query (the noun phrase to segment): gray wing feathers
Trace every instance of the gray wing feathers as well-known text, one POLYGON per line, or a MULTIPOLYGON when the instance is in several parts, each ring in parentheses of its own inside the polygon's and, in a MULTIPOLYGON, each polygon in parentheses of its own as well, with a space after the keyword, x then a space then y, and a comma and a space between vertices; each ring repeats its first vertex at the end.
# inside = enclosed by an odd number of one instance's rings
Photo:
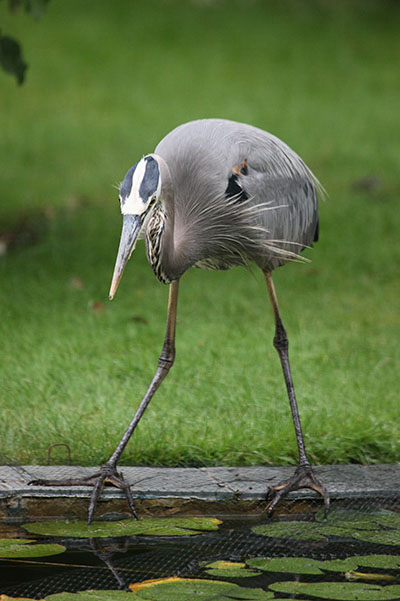
POLYGON ((254 261, 264 269, 272 269, 294 258, 304 247, 312 245, 318 222, 318 204, 317 193, 320 189, 318 182, 299 156, 278 138, 255 127, 226 120, 211 119, 191 122, 180 126, 168 134, 154 151, 165 159, 169 167, 176 192, 175 207, 178 228, 186 246, 193 249, 193 262, 203 262, 207 267, 222 268, 254 261), (239 165, 245 159, 247 163, 246 174, 240 175, 239 181, 248 198, 244 203, 226 198, 225 191, 234 166, 239 165))

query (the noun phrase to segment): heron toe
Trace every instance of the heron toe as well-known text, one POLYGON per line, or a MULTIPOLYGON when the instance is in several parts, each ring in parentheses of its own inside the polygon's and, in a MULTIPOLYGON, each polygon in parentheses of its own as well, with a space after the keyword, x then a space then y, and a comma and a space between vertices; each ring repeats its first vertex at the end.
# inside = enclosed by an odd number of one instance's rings
POLYGON ((101 467, 99 472, 93 475, 88 481, 88 483, 93 483, 94 486, 90 501, 88 515, 88 526, 92 523, 96 506, 105 484, 109 484, 124 491, 131 514, 137 519, 138 519, 131 490, 130 485, 125 482, 122 474, 117 472, 116 466, 110 464, 106 464, 101 467))
POLYGON ((268 515, 271 516, 280 500, 289 492, 298 490, 304 488, 308 488, 315 491, 323 497, 324 501, 324 516, 326 517, 329 509, 330 501, 329 495, 326 489, 319 481, 316 477, 310 464, 303 465, 299 465, 294 472, 293 476, 277 485, 269 488, 266 499, 268 502, 266 508, 268 515))

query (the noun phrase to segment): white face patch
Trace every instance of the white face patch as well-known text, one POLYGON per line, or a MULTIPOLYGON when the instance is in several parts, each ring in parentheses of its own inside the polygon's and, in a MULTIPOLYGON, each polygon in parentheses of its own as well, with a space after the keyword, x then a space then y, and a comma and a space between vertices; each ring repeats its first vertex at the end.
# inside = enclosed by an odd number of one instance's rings
POLYGON ((121 208, 121 213, 124 215, 128 214, 137 215, 141 215, 145 211, 147 203, 147 199, 141 199, 139 193, 139 188, 145 174, 146 168, 146 161, 143 159, 139 161, 133 175, 131 189, 129 195, 124 199, 122 199, 121 208))
POLYGON ((159 197, 161 189, 161 181, 159 169, 157 161, 152 155, 148 155, 141 160, 134 167, 129 170, 121 187, 120 193, 121 199, 121 211, 123 215, 131 214, 132 215, 142 215, 146 213, 152 200, 159 197))

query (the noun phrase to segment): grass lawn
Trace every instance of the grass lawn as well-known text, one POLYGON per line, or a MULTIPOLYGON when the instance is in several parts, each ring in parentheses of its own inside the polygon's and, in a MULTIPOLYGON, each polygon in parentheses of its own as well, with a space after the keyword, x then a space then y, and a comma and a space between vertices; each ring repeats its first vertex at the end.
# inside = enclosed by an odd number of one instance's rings
MULTIPOLYGON (((322 204, 320 242, 306 255, 313 260, 308 265, 291 264, 275 272, 275 282, 290 343, 293 374, 310 458, 318 463, 399 461, 400 212, 399 3, 383 1, 219 2, 99 0, 95 3, 51 1, 46 16, 37 23, 25 15, 10 16, 0 2, 1 31, 20 38, 30 67, 22 88, 0 72, 0 238, 6 251, 0 259, 0 341, 1 459, 29 463, 45 463, 51 443, 68 442, 74 463, 88 465, 107 461, 153 376, 163 338, 168 289, 156 281, 146 261, 142 243, 132 257, 113 304, 106 300, 122 225, 115 186, 129 167, 177 124, 196 118, 218 116, 252 123, 281 137, 305 159, 328 191, 329 199, 322 204)), ((225 272, 189 271, 182 279, 178 313, 177 358, 173 369, 152 402, 122 458, 125 464, 179 465, 295 463, 297 456, 292 422, 278 358, 272 345, 273 319, 261 273, 236 269, 225 272)), ((66 462, 61 448, 54 452, 54 463, 66 462)))

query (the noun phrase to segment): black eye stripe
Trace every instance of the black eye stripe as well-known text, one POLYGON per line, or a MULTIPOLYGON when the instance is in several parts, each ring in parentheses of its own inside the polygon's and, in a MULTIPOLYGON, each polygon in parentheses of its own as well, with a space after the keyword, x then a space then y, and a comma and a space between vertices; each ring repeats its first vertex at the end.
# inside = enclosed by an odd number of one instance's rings
POLYGON ((145 157, 146 162, 146 166, 144 175, 139 189, 139 194, 142 199, 146 201, 149 198, 155 195, 158 187, 160 174, 157 161, 152 157, 145 157))
POLYGON ((123 181, 120 187, 120 200, 123 204, 125 200, 128 197, 131 191, 132 185, 133 175, 135 171, 138 164, 138 162, 136 162, 128 171, 125 176, 123 181))

